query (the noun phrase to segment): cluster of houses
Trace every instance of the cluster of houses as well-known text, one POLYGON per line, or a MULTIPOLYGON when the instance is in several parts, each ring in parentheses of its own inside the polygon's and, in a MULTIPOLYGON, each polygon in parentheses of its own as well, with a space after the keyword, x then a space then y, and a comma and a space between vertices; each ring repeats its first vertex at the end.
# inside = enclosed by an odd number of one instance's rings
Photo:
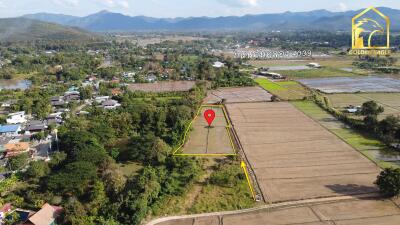
POLYGON ((0 209, 0 224, 4 224, 4 222, 8 219, 15 213, 18 215, 18 221, 14 224, 23 225, 53 225, 57 224, 60 217, 63 211, 63 208, 58 206, 54 206, 47 203, 42 206, 40 210, 36 212, 34 211, 15 208, 9 203, 5 203, 0 209))
POLYGON ((15 113, 10 113, 6 120, 8 124, 0 125, 0 158, 10 158, 19 155, 23 153, 27 153, 34 154, 31 150, 30 142, 22 141, 29 139, 31 135, 40 132, 45 131, 48 127, 48 121, 41 121, 31 120, 30 117, 25 114, 25 112, 17 112, 15 113))

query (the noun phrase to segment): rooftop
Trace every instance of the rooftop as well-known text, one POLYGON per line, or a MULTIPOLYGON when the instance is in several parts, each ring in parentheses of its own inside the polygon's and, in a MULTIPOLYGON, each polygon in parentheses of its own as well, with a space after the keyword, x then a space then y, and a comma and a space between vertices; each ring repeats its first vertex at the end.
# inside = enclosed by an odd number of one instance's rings
POLYGON ((62 210, 62 208, 50 205, 51 204, 46 203, 46 204, 42 206, 42 207, 38 212, 33 215, 29 217, 28 222, 29 222, 35 225, 47 225, 52 224, 55 220, 60 214, 62 210))
POLYGON ((14 124, 12 125, 1 125, 0 128, 0 133, 5 133, 16 132, 20 129, 21 125, 19 124, 14 124))

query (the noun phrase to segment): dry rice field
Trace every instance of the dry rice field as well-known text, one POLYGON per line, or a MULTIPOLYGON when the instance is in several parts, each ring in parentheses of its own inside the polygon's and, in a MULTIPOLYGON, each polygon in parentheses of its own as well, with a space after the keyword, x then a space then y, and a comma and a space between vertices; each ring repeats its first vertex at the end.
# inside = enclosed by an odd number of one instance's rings
POLYGON ((192 81, 160 81, 162 82, 150 83, 144 83, 130 84, 128 87, 129 90, 133 91, 154 92, 158 93, 163 92, 173 92, 188 91, 194 87, 196 82, 192 81))
POLYGON ((398 225, 400 220, 400 210, 398 206, 390 200, 374 199, 354 199, 324 203, 306 204, 302 205, 272 209, 262 209, 244 213, 215 216, 190 218, 159 223, 159 225, 200 225, 204 224, 227 225, 297 225, 301 224, 304 225, 398 225))
POLYGON ((226 104, 227 103, 231 103, 250 102, 264 102, 271 101, 271 99, 272 95, 266 91, 259 87, 244 87, 240 88, 220 88, 216 90, 209 91, 207 97, 204 101, 206 103, 213 103, 220 102, 224 99, 226 104))
POLYGON ((344 142, 298 110, 290 103, 250 103, 228 104, 227 108, 231 119, 249 161, 252 165, 261 189, 266 200, 270 202, 278 202, 334 196, 361 194, 375 192, 376 188, 373 183, 379 172, 377 166, 344 142))
POLYGON ((203 106, 194 120, 187 135, 187 139, 183 147, 179 153, 184 154, 235 154, 227 128, 228 124, 223 111, 222 107, 215 107, 203 106), (207 123, 203 116, 204 112, 208 109, 211 109, 215 111, 216 117, 212 124, 213 125, 209 128, 207 123))

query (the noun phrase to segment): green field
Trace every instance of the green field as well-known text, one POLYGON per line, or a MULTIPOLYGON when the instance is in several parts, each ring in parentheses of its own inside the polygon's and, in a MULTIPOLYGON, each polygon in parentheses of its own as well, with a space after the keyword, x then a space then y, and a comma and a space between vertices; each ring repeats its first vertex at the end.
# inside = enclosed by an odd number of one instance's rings
POLYGON ((297 100, 302 99, 308 95, 308 93, 307 89, 297 82, 295 81, 289 81, 273 82, 267 79, 263 78, 257 78, 255 81, 263 88, 272 94, 273 94, 279 97, 280 99, 285 100, 297 100))
POLYGON ((360 75, 352 72, 342 71, 344 70, 329 67, 325 67, 320 69, 298 70, 295 70, 279 71, 280 74, 293 79, 313 78, 330 77, 348 77, 358 75, 360 75))
POLYGON ((388 162, 400 156, 400 154, 392 151, 388 150, 384 144, 379 141, 375 139, 364 136, 349 128, 314 103, 309 101, 298 101, 292 103, 294 106, 303 112, 308 116, 318 122, 327 129, 344 141, 360 152, 365 156, 374 162, 382 168, 385 168, 393 166, 396 167, 400 166, 399 162, 388 162))
POLYGON ((328 97, 331 106, 341 111, 345 110, 345 107, 350 106, 348 105, 361 106, 365 102, 373 100, 379 104, 384 107, 385 111, 378 118, 382 119, 389 115, 400 115, 400 93, 354 93, 352 94, 329 94, 325 96, 328 97))
POLYGON ((252 197, 246 180, 238 161, 231 162, 220 164, 212 174, 207 184, 203 188, 201 192, 197 197, 195 202, 189 210, 191 214, 222 211, 236 210, 254 207, 255 203, 252 197))
POLYGON ((205 170, 201 177, 183 193, 179 196, 168 196, 161 200, 159 205, 155 206, 152 212, 153 216, 178 215, 201 213, 225 211, 255 207, 255 202, 252 197, 246 179, 238 161, 234 159, 215 159, 207 158, 205 162, 205 170), (171 207, 164 207, 167 205, 171 207))

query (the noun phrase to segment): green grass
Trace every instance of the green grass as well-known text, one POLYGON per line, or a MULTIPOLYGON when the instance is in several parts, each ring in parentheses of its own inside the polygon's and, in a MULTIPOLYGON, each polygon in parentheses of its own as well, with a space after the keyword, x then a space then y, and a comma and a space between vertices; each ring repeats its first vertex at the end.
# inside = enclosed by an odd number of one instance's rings
POLYGON ((189 214, 224 211, 241 209, 255 207, 255 202, 251 195, 246 179, 238 161, 228 159, 224 159, 218 160, 218 163, 210 163, 205 166, 206 170, 204 172, 205 177, 201 178, 191 185, 183 192, 179 195, 169 195, 162 198, 157 204, 152 207, 152 216, 180 215, 189 214), (215 180, 224 183, 223 185, 219 184, 217 185, 215 180))
POLYGON ((261 78, 257 78, 255 81, 262 87, 268 91, 287 91, 288 89, 280 85, 279 85, 275 82, 273 82, 267 79, 261 78))
POLYGON ((229 188, 222 187, 214 185, 208 185, 204 187, 201 194, 197 199, 195 205, 188 211, 194 214, 212 212, 224 211, 237 210, 254 207, 255 203, 251 196, 249 192, 249 188, 246 182, 242 181, 236 186, 229 188))
POLYGON ((238 162, 234 162, 230 164, 221 164, 219 168, 213 173, 211 177, 218 177, 218 179, 229 177, 235 182, 227 182, 230 184, 224 185, 220 185, 210 182, 205 186, 203 188, 200 194, 196 199, 195 204, 188 210, 192 214, 223 211, 236 210, 254 207, 255 203, 251 195, 248 184, 246 180, 243 172, 238 162))
POLYGON ((267 79, 263 78, 258 78, 254 80, 263 88, 269 92, 279 97, 280 99, 285 100, 297 100, 302 99, 308 95, 308 93, 307 89, 302 86, 302 85, 295 81, 281 81, 273 82, 267 79))
POLYGON ((290 78, 312 78, 331 77, 348 77, 358 75, 360 75, 355 73, 344 71, 342 70, 329 67, 325 67, 325 68, 318 69, 300 70, 291 70, 279 71, 280 74, 286 76, 290 78))
POLYGON ((121 171, 125 177, 129 178, 138 174, 138 173, 143 167, 140 163, 134 162, 125 162, 123 163, 118 163, 118 166, 121 171))
POLYGON ((394 167, 399 167, 395 163, 387 162, 379 159, 379 155, 395 155, 397 154, 387 149, 385 145, 381 142, 373 138, 367 137, 347 127, 341 122, 337 120, 331 115, 314 103, 310 101, 298 101, 296 102, 292 102, 293 105, 300 110, 310 117, 317 121, 323 126, 341 139, 375 163, 381 168, 394 167), (332 126, 332 120, 336 125, 332 126), (324 121, 330 121, 330 125, 326 122, 324 121))

